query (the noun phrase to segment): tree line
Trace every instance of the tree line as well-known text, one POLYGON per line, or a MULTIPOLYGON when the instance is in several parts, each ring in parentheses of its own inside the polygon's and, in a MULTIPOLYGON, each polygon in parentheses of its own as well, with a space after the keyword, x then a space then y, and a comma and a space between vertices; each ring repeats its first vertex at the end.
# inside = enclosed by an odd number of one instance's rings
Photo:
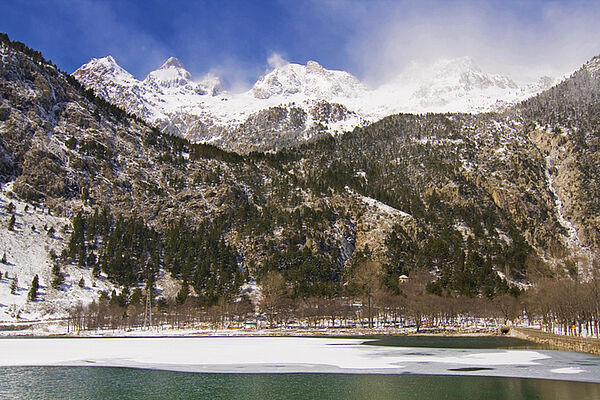
MULTIPOLYGON (((401 293, 395 294, 386 289, 381 279, 381 265, 368 259, 354 269, 346 291, 343 295, 330 297, 294 297, 291 289, 281 274, 271 270, 262 280, 262 295, 254 301, 247 295, 220 298, 215 303, 201 305, 191 296, 182 299, 154 296, 152 304, 154 325, 166 328, 238 328, 257 325, 262 328, 375 328, 380 329, 413 328, 417 331, 452 329, 458 327, 478 327, 486 329, 519 323, 540 324, 545 331, 573 335, 600 336, 600 279, 593 277, 589 282, 578 282, 569 278, 543 281, 518 296, 506 294, 490 299, 484 296, 439 296, 426 290, 432 279, 431 274, 425 270, 413 271, 406 282, 400 283, 401 293)), ((86 306, 79 305, 70 310, 70 324, 76 330, 127 329, 138 329, 144 326, 144 294, 139 287, 130 293, 128 289, 121 293, 103 294, 98 301, 86 306)))

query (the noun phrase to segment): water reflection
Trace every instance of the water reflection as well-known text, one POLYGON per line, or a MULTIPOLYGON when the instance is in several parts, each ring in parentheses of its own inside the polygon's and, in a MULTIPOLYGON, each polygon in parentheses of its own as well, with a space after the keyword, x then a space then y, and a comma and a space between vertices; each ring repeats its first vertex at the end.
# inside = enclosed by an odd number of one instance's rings
POLYGON ((388 336, 365 341, 365 344, 369 345, 399 347, 415 347, 438 348, 471 349, 539 349, 537 350, 545 349, 550 350, 554 348, 532 342, 512 337, 499 336, 424 336, 406 335, 408 336, 388 336))
POLYGON ((76 399, 93 400, 116 399, 367 399, 505 399, 600 399, 600 384, 532 379, 461 376, 389 375, 299 374, 200 374, 118 368, 79 367, 20 367, 16 368, 0 368, 0 399, 76 399))

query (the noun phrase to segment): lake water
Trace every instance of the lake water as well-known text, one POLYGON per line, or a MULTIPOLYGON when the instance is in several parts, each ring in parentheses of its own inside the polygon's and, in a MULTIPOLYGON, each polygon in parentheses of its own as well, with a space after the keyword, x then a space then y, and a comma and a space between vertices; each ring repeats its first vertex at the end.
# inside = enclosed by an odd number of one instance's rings
POLYGON ((14 367, 0 369, 0 398, 17 400, 34 399, 44 400, 73 399, 89 400, 128 399, 291 399, 458 399, 560 399, 595 400, 600 399, 600 384, 531 379, 460 376, 314 374, 205 374, 119 368, 91 367, 14 367))
MULTIPOLYGON (((220 346, 237 346, 235 353, 250 345, 262 351, 273 348, 278 350, 299 346, 297 350, 309 351, 314 344, 318 353, 327 352, 332 355, 359 355, 361 360, 381 357, 401 360, 394 372, 383 372, 374 367, 373 373, 311 373, 315 370, 328 372, 330 367, 319 370, 319 365, 290 368, 291 373, 268 373, 283 366, 273 363, 247 369, 245 373, 230 373, 245 366, 229 367, 225 365, 208 367, 208 373, 199 373, 196 366, 157 364, 155 369, 123 368, 116 365, 143 366, 141 359, 136 362, 119 360, 113 356, 108 361, 92 351, 73 366, 66 366, 61 360, 56 367, 37 362, 46 348, 63 351, 92 346, 104 355, 111 346, 123 345, 123 339, 0 339, 0 365, 8 365, 0 368, 0 399, 82 399, 86 400, 123 399, 367 399, 600 399, 600 383, 578 382, 555 379, 600 380, 600 357, 577 353, 547 351, 534 344, 517 339, 501 337, 478 337, 466 338, 410 336, 365 340, 366 346, 357 346, 329 340, 324 345, 320 340, 263 338, 259 339, 209 338, 127 339, 127 346, 167 346, 171 352, 177 352, 177 345, 187 349, 194 346, 203 351, 206 359, 208 349, 220 346), (488 356, 509 354, 516 362, 493 364, 488 356), (24 354, 30 366, 18 366, 8 361, 15 354, 24 354), (519 362, 519 354, 528 355, 519 362), (569 371, 581 371, 571 376, 569 371), (229 373, 211 373, 222 370, 229 373), (94 367, 82 365, 96 363, 94 367), (28 356, 23 349, 30 349, 28 356), (423 361, 411 361, 413 357, 423 361), (189 368, 194 372, 183 372, 189 368)), ((65 352, 59 359, 79 359, 65 352)), ((185 363, 183 355, 171 356, 185 363)), ((128 357, 139 357, 134 350, 128 357)), ((55 363, 53 356, 47 362, 55 363)))

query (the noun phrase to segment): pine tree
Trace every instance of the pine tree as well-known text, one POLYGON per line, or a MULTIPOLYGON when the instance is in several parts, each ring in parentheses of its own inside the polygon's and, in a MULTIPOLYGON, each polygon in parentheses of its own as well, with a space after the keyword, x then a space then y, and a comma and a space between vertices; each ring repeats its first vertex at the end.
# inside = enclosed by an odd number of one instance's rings
POLYGON ((33 279, 30 290, 28 294, 28 298, 30 301, 34 301, 37 299, 39 286, 39 279, 37 273, 33 279))
POLYGON ((52 238, 52 236, 53 238, 55 233, 55 229, 54 227, 50 227, 47 232, 47 236, 52 238))
POLYGON ((0 281, 2 278, 2 273, 0 270, 0 281))
POLYGON ((64 276, 60 270, 60 266, 57 264, 55 264, 52 269, 52 272, 54 276, 51 284, 54 289, 55 287, 55 289, 60 287, 64 281, 64 276))
POLYGON ((15 277, 14 277, 10 287, 11 294, 16 294, 16 293, 18 289, 18 278, 16 274, 15 277))
POLYGON ((10 219, 9 221, 8 228, 10 231, 14 230, 14 228, 16 221, 15 216, 16 215, 12 214, 10 219))
POLYGON ((7 264, 7 260, 6 253, 4 252, 2 257, 0 261, 3 264, 7 264))
POLYGON ((184 281, 181 288, 177 294, 176 299, 177 304, 184 304, 187 299, 189 295, 189 289, 188 282, 184 281))
POLYGON ((141 303, 143 296, 142 290, 139 288, 135 288, 132 292, 130 298, 130 304, 133 305, 137 305, 141 304, 141 303))
POLYGON ((84 288, 85 286, 85 281, 83 277, 82 277, 79 282, 78 285, 80 288, 84 288))

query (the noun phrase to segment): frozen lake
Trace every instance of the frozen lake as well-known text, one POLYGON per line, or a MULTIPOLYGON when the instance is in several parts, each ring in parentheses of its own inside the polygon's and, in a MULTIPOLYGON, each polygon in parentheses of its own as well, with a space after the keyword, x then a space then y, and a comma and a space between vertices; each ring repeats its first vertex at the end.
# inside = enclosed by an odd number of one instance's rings
POLYGON ((0 338, 0 367, 26 366, 30 367, 65 366, 121 367, 183 372, 222 373, 246 373, 259 374, 270 373, 402 374, 451 375, 532 378, 600 383, 600 357, 579 353, 535 349, 455 348, 418 347, 416 341, 409 347, 367 345, 365 339, 285 337, 191 337, 159 338, 0 338))
POLYGON ((400 375, 362 374, 243 374, 229 373, 225 374, 189 373, 121 368, 83 367, 0 367, 0 398, 15 400, 66 400, 129 400, 133 399, 156 400, 160 399, 187 400, 207 399, 274 400, 286 399, 321 400, 362 399, 376 400, 400 399, 405 400, 428 399, 460 400, 469 399, 504 400, 547 399, 566 400, 596 400, 600 398, 600 384, 594 383, 533 379, 472 376, 400 375))

